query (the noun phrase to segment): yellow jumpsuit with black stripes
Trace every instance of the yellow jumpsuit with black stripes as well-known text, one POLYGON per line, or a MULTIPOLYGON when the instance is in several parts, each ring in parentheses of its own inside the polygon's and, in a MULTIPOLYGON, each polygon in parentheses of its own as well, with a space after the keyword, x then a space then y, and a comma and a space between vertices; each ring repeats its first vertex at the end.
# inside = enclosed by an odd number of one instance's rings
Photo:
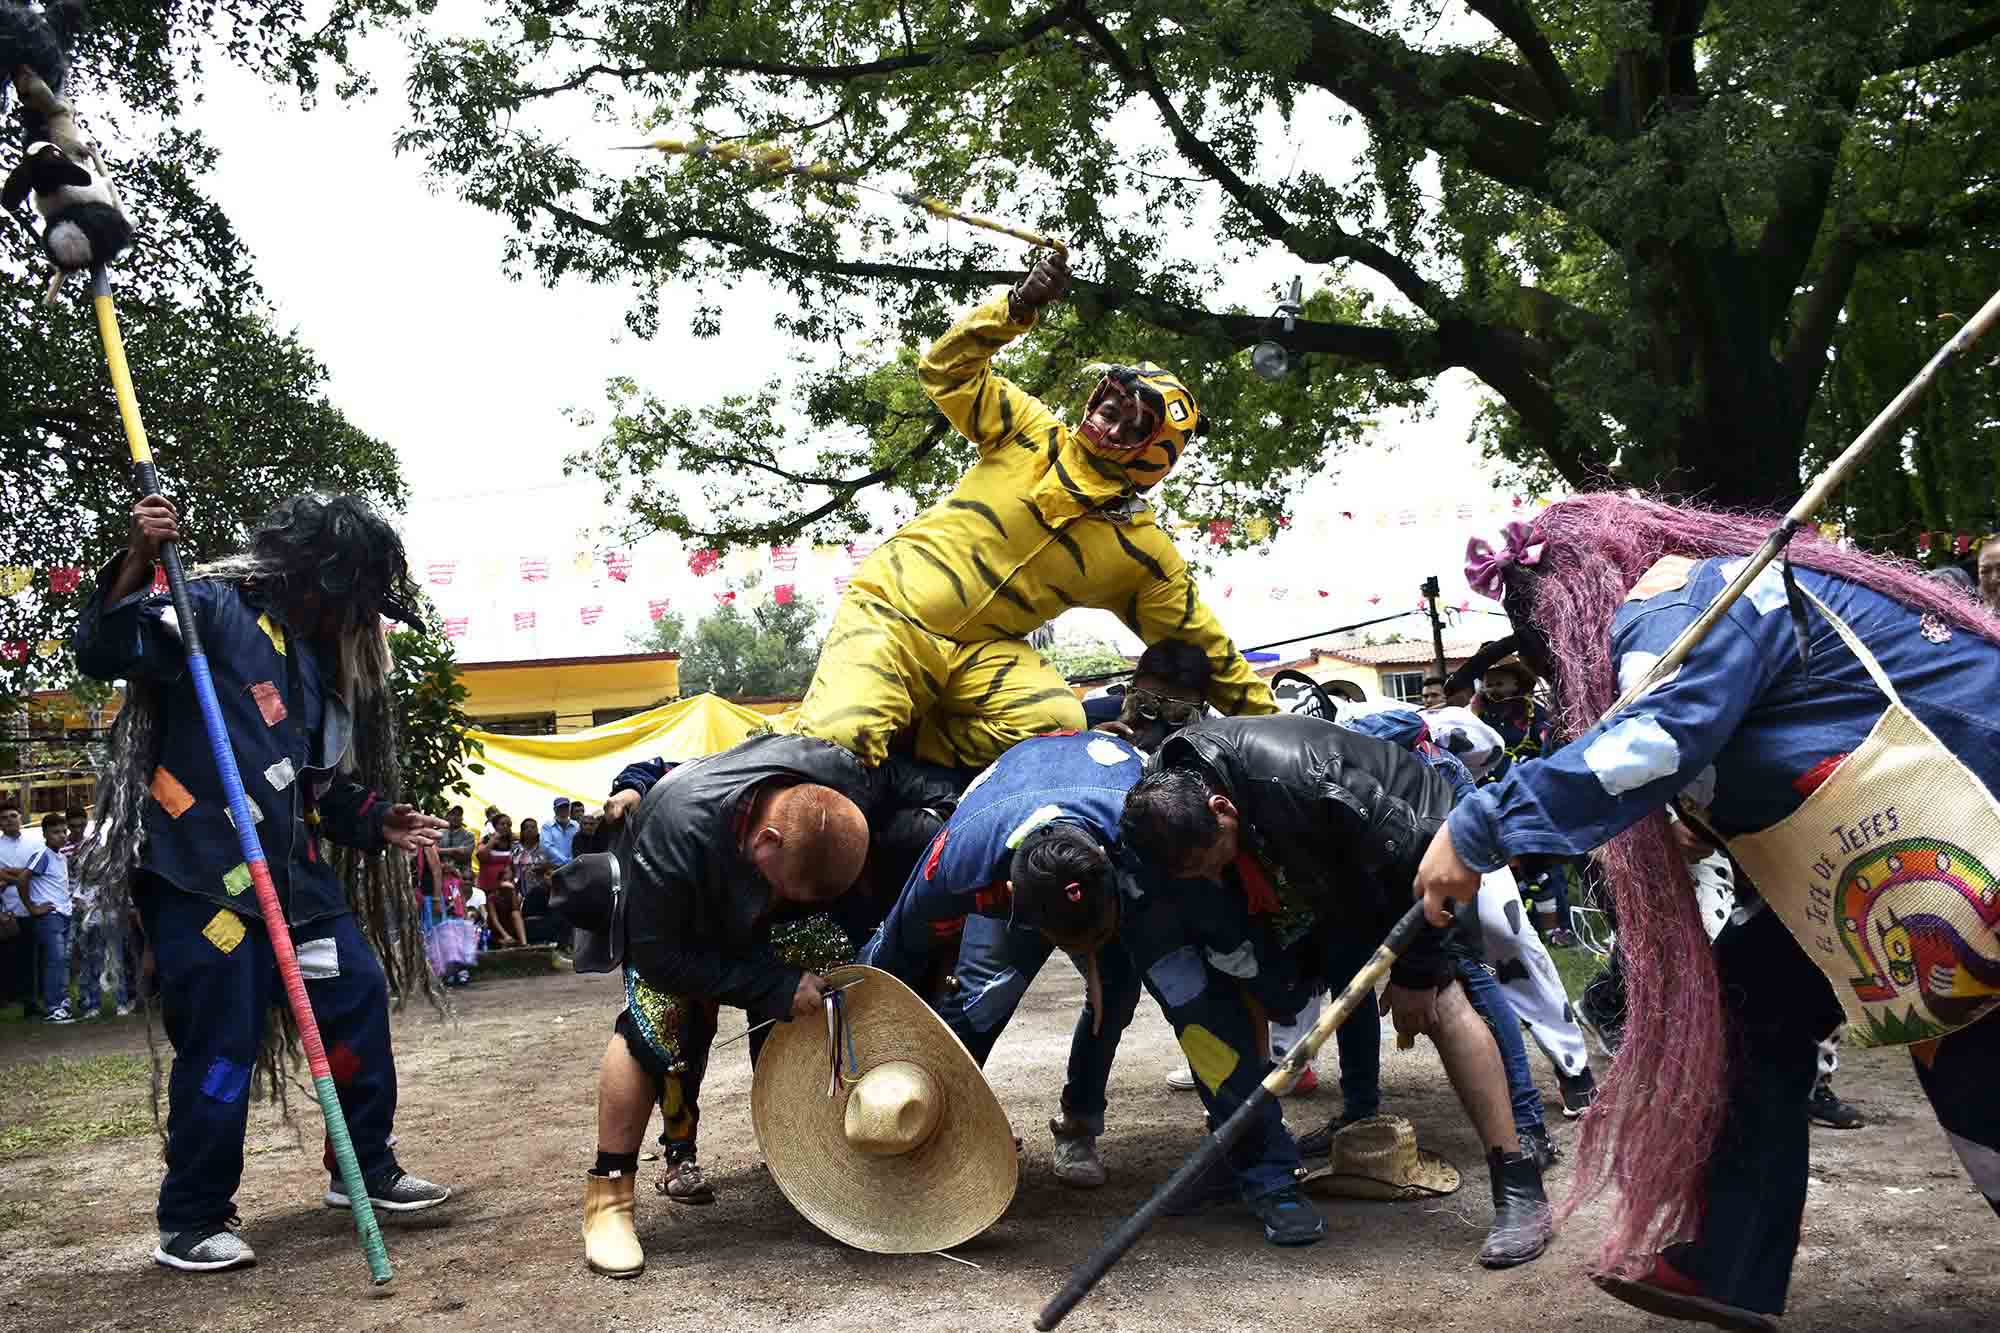
POLYGON ((842 598, 795 726, 798 733, 837 742, 871 765, 880 764, 895 737, 913 728, 916 755, 927 762, 981 768, 1028 735, 1083 727, 1082 705, 1023 637, 1072 606, 1110 610, 1147 644, 1182 638, 1204 649, 1215 667, 1208 701, 1226 714, 1275 712, 1274 699, 1201 601, 1181 556, 1121 468, 1098 455, 1041 402, 990 369, 994 353, 1033 326, 1012 321, 1003 293, 972 310, 932 346, 917 368, 926 392, 980 455, 950 496, 907 523, 862 565, 842 598))

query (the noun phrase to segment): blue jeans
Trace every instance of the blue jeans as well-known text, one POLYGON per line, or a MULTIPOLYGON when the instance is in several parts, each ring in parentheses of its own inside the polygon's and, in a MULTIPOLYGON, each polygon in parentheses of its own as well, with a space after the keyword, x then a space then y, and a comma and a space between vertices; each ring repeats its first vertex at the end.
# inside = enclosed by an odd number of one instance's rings
MULTIPOLYGON (((942 1004, 939 1012, 982 1067, 1027 990, 1055 947, 1040 931, 1011 928, 999 919, 974 914, 967 917, 955 973, 959 987, 942 1004)), ((1141 983, 1127 952, 1115 943, 1100 950, 1098 961, 1105 1011, 1101 1032, 1092 1033, 1095 1016, 1087 1001, 1078 1017, 1072 1038, 1062 1106, 1066 1114, 1095 1134, 1102 1134, 1109 1072, 1122 1034, 1134 1015, 1141 983)))
POLYGON ((1471 1003, 1495 1036, 1507 1080, 1515 1129, 1519 1132, 1545 1129, 1542 1097, 1534 1082, 1519 1019, 1493 973, 1478 963, 1468 960, 1458 960, 1458 973, 1471 1003))
POLYGON ((32 936, 41 1007, 46 1014, 67 1006, 68 974, 69 915, 52 912, 28 919, 32 936))
MULTIPOLYGON (((270 1007, 282 994, 273 952, 260 920, 232 913, 213 902, 149 878, 137 899, 154 953, 164 1025, 175 1056, 168 1085, 166 1166, 156 1215, 162 1233, 220 1224, 234 1213, 233 1196, 240 1181, 252 1075, 270 1007)), ((390 1041, 386 979, 352 915, 340 915, 294 929, 310 1001, 328 1053, 337 1092, 364 1177, 373 1181, 395 1164, 389 1141, 397 1102, 397 1082, 390 1041), (308 945, 330 939, 338 975, 314 976, 322 969, 308 945)))

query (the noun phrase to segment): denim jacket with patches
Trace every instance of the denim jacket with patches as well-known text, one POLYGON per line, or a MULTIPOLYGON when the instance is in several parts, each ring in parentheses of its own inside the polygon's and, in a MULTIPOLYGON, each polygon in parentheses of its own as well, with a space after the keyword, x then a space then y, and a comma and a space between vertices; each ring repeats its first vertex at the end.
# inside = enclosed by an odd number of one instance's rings
MULTIPOLYGON (((188 588, 222 715, 278 896, 293 927, 347 913, 347 896, 315 834, 361 850, 380 850, 387 801, 340 772, 352 735, 351 722, 306 637, 288 632, 278 614, 257 605, 248 589, 222 581, 194 580, 188 588)), ((109 607, 97 595, 88 595, 72 641, 81 672, 96 679, 149 683, 160 690, 159 727, 149 797, 144 806, 141 868, 188 892, 209 898, 255 921, 258 910, 167 595, 142 590, 109 607)), ((118 560, 99 572, 99 589, 116 579, 118 560)))
MULTIPOLYGON (((1459 805, 1449 822, 1455 849, 1468 866, 1484 872, 1524 854, 1576 855, 1600 846, 1647 814, 1681 795, 1724 837, 1768 828, 1798 809, 1819 774, 1863 742, 1888 701, 1818 609, 1806 605, 1808 656, 1803 664, 1779 569, 1774 564, 1760 575, 1672 677, 1629 708, 1459 805)), ((1799 567, 1795 579, 1841 617, 1876 657, 1908 708, 1995 793, 2000 795, 2000 730, 1993 707, 2000 694, 2000 647, 1845 579, 1799 567)), ((1741 557, 1691 561, 1669 558, 1651 569, 1612 619, 1610 652, 1622 689, 1636 683, 1741 567, 1741 557)))
POLYGON ((1145 771, 1139 752, 1123 740, 1098 732, 1033 737, 1017 743, 974 780, 907 880, 903 890, 858 960, 915 983, 923 972, 934 937, 933 925, 973 914, 1010 918, 1011 898, 1004 889, 1013 852, 1013 836, 1023 825, 1058 818, 1082 824, 1108 853, 1116 855, 1125 796, 1145 771))

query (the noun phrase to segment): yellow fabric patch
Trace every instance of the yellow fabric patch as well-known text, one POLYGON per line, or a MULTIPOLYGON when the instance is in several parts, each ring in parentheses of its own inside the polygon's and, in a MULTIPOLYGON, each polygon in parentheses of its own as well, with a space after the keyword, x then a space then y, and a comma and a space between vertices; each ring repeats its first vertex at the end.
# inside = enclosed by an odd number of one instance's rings
POLYGON ((1201 1024, 1191 1024, 1180 1035, 1180 1044, 1189 1061, 1192 1072, 1213 1092, 1217 1091, 1240 1063, 1240 1054, 1201 1024))
POLYGON ((252 878, 246 863, 240 863, 223 876, 224 888, 232 895, 240 895, 252 886, 252 878))
POLYGON ((203 935, 222 953, 229 954, 241 943, 246 933, 246 929, 241 918, 227 909, 219 909, 203 930, 203 935))
POLYGON ((157 767, 150 786, 150 794, 174 819, 179 817, 195 804, 195 799, 171 772, 163 767, 157 767))
POLYGON ((257 624, 270 641, 274 649, 281 655, 287 654, 284 631, 265 613, 259 616, 257 624))
POLYGON ((1626 601, 1644 601, 1656 596, 1683 588, 1689 580, 1694 563, 1689 557, 1668 556, 1662 558, 1649 568, 1627 596, 1626 601))

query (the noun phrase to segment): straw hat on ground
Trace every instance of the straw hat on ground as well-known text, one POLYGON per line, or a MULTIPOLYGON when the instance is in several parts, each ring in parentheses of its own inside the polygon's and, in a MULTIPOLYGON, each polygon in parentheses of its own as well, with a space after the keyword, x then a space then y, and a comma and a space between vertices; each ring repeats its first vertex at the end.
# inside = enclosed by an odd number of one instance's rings
POLYGON ((831 986, 862 980, 842 994, 854 1058, 839 1094, 829 1097, 826 1024, 809 1018, 775 1025, 757 1060, 752 1091, 753 1126, 771 1174, 787 1198, 812 1224, 852 1247, 878 1253, 915 1253, 951 1248, 983 1232, 1002 1216, 1015 1194, 1019 1166, 1008 1119, 972 1057, 945 1023, 911 990, 887 972, 854 964, 826 974, 831 986))
POLYGON ((1379 1115, 1349 1124, 1333 1136, 1328 1166, 1304 1174, 1300 1184, 1309 1191, 1328 1196, 1389 1201, 1399 1201, 1448 1195, 1460 1188, 1460 1175, 1455 1167, 1439 1155, 1419 1149, 1413 1124, 1402 1117, 1379 1115))

